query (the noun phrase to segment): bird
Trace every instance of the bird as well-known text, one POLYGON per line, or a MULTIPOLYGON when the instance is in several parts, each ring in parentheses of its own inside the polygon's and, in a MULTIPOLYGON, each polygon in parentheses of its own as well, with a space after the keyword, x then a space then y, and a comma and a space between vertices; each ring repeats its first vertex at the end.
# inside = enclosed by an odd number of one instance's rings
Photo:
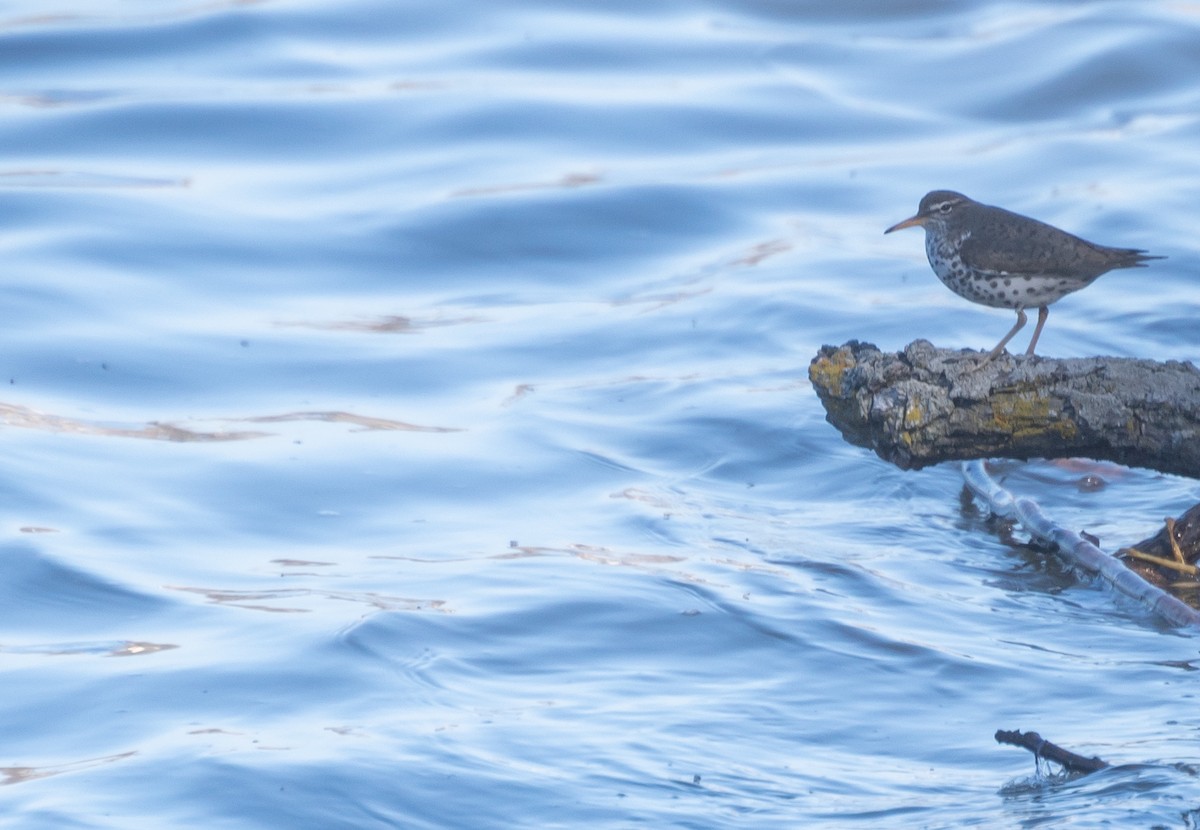
POLYGON ((922 197, 917 214, 886 229, 884 234, 918 225, 924 228, 926 253, 932 270, 945 285, 964 299, 991 307, 1015 309, 1018 321, 984 359, 984 364, 996 357, 1027 322, 1025 308, 1038 308, 1038 320, 1025 355, 1033 355, 1049 312, 1049 306, 1071 293, 1089 285, 1100 276, 1115 269, 1145 267, 1147 261, 1166 257, 1152 256, 1142 249, 1108 247, 1093 243, 1035 219, 997 207, 979 203, 958 192, 937 189, 922 197))

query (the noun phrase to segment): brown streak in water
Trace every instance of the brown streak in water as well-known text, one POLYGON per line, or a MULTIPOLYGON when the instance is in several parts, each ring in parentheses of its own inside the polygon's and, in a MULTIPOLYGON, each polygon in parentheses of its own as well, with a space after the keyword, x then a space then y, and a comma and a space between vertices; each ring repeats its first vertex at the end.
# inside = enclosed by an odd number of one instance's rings
POLYGON ((675 304, 700 297, 712 292, 712 286, 690 291, 680 291, 671 293, 640 296, 614 301, 612 305, 617 307, 631 305, 648 304, 647 308, 643 309, 642 313, 650 313, 675 304))
POLYGON ((662 497, 637 488, 631 487, 615 493, 610 494, 610 498, 622 498, 641 502, 657 508, 668 509, 674 506, 674 503, 662 497))
POLYGON ((571 189, 596 184, 602 181, 603 177, 597 174, 587 173, 568 173, 556 180, 548 182, 515 183, 485 187, 467 188, 450 193, 450 198, 473 197, 551 189, 571 189))
POLYGON ((509 552, 488 557, 494 559, 516 559, 557 554, 564 554, 605 565, 617 565, 638 567, 654 565, 673 564, 686 561, 686 557, 659 554, 619 553, 605 547, 575 543, 564 548, 514 545, 509 552))
POLYGON ((378 430, 406 431, 442 433, 465 431, 461 428, 416 425, 404 422, 370 416, 365 416, 342 411, 314 411, 312 412, 299 412, 268 416, 255 416, 238 419, 249 423, 273 423, 293 421, 320 421, 355 424, 367 431, 378 430))
MULTIPOLYGON (((110 427, 95 423, 37 411, 20 405, 0 403, 0 425, 18 428, 37 429, 50 432, 190 443, 224 442, 271 437, 273 433, 258 431, 224 431, 202 432, 162 422, 150 422, 139 428, 110 427)), ((407 431, 441 433, 464 431, 460 428, 420 425, 394 420, 341 411, 290 412, 278 415, 247 417, 233 420, 252 423, 272 423, 296 421, 318 421, 353 424, 367 431, 407 431)), ((23 528, 23 532, 52 532, 45 528, 23 528)))
POLYGON ((242 440, 265 437, 271 434, 262 432, 198 432, 159 422, 151 422, 140 428, 107 427, 98 424, 37 411, 20 405, 0 403, 0 424, 12 427, 79 434, 183 442, 209 442, 242 440))
POLYGON ((428 320, 418 320, 400 315, 386 315, 378 318, 365 320, 350 320, 326 322, 310 321, 292 321, 276 322, 276 326, 307 328, 329 331, 360 331, 378 333, 418 333, 427 329, 457 325, 487 322, 487 318, 475 316, 459 318, 428 320))
POLYGON ((126 759, 135 756, 137 751, 129 751, 113 755, 71 762, 54 766, 40 767, 24 767, 20 766, 0 767, 0 785, 10 785, 90 768, 126 759))
POLYGON ((733 262, 734 265, 745 266, 755 266, 769 257, 792 250, 793 244, 784 240, 778 239, 761 243, 755 246, 746 254, 733 262))
MULTIPOLYGON (((94 188, 117 189, 187 188, 191 186, 191 178, 174 179, 92 174, 45 169, 35 170, 0 171, 0 186, 15 188, 94 188)), ((69 106, 77 101, 55 101, 35 99, 20 99, 20 103, 30 106, 47 107, 69 106)), ((0 101, 11 100, 0 95, 0 101)))
POLYGON ((502 401, 500 405, 504 407, 510 406, 535 391, 535 385, 527 383, 523 383, 517 385, 511 395, 502 401))
MULTIPOLYGON (((79 655, 100 654, 99 649, 105 644, 94 644, 86 643, 51 644, 20 646, 0 646, 0 651, 11 654, 49 656, 53 657, 79 655)), ((175 644, 152 643, 143 641, 125 641, 101 654, 106 657, 117 657, 138 656, 178 648, 175 644)))
POLYGON ((108 653, 106 656, 119 657, 139 656, 179 648, 179 646, 174 644, 160 644, 140 641, 138 642, 126 642, 123 646, 108 653))
POLYGON ((253 610, 281 613, 298 613, 311 612, 311 608, 288 607, 282 608, 259 603, 275 599, 292 599, 308 597, 361 603, 385 611, 434 611, 450 613, 446 600, 425 600, 384 595, 373 592, 324 591, 313 589, 287 589, 264 591, 242 591, 183 586, 165 585, 167 589, 202 595, 212 603, 253 610))

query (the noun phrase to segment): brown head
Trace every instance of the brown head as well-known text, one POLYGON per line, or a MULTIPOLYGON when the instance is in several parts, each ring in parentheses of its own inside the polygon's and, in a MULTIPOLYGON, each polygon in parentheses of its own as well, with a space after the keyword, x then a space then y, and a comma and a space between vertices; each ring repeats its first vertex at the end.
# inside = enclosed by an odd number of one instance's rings
POLYGON ((976 204, 973 200, 960 193, 947 190, 937 190, 929 193, 921 199, 918 212, 913 216, 894 225, 885 230, 885 234, 910 227, 919 226, 934 230, 944 229, 950 225, 956 217, 962 215, 963 209, 976 204))

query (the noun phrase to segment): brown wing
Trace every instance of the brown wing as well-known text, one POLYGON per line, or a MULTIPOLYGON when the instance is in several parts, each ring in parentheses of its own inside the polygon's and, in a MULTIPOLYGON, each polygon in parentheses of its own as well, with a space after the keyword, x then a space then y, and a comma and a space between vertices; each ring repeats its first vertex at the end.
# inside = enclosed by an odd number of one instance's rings
POLYGON ((1036 220, 993 207, 986 207, 973 221, 972 235, 962 242, 960 252, 965 265, 984 273, 1018 275, 1047 276, 1074 281, 1084 285, 1112 269, 1144 266, 1144 260, 1156 258, 1147 256, 1143 250, 1112 248, 1098 245, 1036 220))

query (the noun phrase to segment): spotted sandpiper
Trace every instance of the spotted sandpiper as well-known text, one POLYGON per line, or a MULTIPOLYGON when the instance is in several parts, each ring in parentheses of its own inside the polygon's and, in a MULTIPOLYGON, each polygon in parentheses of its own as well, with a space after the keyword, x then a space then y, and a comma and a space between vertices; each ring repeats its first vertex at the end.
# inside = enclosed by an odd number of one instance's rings
POLYGON ((992 307, 1015 309, 1018 321, 987 356, 985 362, 997 356, 1027 321, 1025 308, 1038 307, 1038 321, 1025 355, 1032 355, 1048 315, 1048 306, 1070 293, 1090 285, 1098 277, 1114 269, 1144 267, 1147 260, 1164 258, 1149 255, 1143 250, 1101 246, 1034 219, 1001 208, 978 203, 957 192, 942 190, 930 192, 921 200, 917 214, 888 228, 884 233, 915 226, 925 227, 927 260, 938 277, 947 287, 965 299, 992 307))

